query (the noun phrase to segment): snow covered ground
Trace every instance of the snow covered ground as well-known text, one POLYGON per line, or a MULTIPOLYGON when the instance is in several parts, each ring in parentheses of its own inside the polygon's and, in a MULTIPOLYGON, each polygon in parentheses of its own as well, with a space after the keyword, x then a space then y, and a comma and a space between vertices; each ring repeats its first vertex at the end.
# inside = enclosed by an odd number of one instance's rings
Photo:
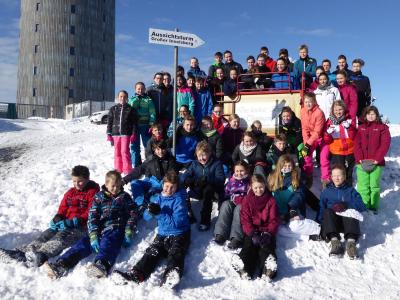
MULTIPOLYGON (((53 282, 39 269, 28 269, 20 264, 0 265, 0 295, 1 299, 121 299, 168 299, 172 298, 195 299, 351 299, 400 299, 400 207, 398 185, 400 170, 400 125, 391 125, 392 143, 387 159, 387 165, 383 172, 381 209, 378 215, 367 214, 362 225, 363 236, 360 242, 361 259, 353 261, 346 259, 333 259, 328 257, 328 245, 324 242, 311 242, 304 240, 279 239, 277 252, 279 268, 278 277, 270 283, 260 279, 253 281, 242 281, 230 266, 231 253, 212 243, 212 231, 200 233, 193 224, 191 245, 186 261, 185 273, 178 290, 171 292, 158 287, 162 265, 144 285, 115 286, 110 279, 97 280, 88 278, 85 273, 85 267, 94 257, 84 260, 66 277, 53 282)), ((106 171, 113 168, 113 149, 105 142, 105 125, 92 125, 85 119, 71 121, 55 120, 10 120, 0 119, 0 247, 12 248, 35 238, 47 225, 56 212, 63 193, 70 187, 70 170, 74 165, 83 164, 89 167, 92 179, 102 184, 106 171)), ((154 236, 154 223, 141 223, 135 244, 129 249, 123 250, 117 261, 116 268, 127 269, 139 259, 154 236)), ((194 203, 194 210, 199 209, 198 203, 194 203)))

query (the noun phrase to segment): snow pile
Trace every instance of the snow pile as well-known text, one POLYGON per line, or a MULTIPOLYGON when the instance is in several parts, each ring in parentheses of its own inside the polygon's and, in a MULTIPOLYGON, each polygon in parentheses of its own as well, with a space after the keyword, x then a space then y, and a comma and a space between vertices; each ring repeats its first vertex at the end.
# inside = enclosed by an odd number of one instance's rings
MULTIPOLYGON (((138 299, 182 298, 187 299, 241 299, 340 298, 367 298, 400 299, 399 279, 400 275, 400 209, 398 185, 400 170, 400 125, 391 125, 392 144, 382 178, 381 209, 378 215, 365 214, 361 227, 364 235, 360 242, 360 259, 355 261, 345 259, 333 259, 328 257, 328 245, 324 242, 310 242, 306 240, 279 239, 277 252, 279 269, 277 278, 270 283, 260 279, 253 281, 242 281, 230 265, 231 253, 212 242, 212 231, 201 233, 193 225, 192 232, 192 241, 186 261, 185 273, 177 291, 172 293, 158 287, 163 266, 159 267, 153 276, 141 286, 115 286, 110 279, 97 280, 88 278, 85 273, 85 267, 93 257, 84 260, 68 276, 57 281, 52 281, 39 269, 28 269, 19 264, 0 264, 0 298, 5 299, 25 298, 42 299, 72 299, 76 298, 121 299, 133 298, 138 299)), ((113 150, 106 142, 104 125, 92 125, 85 119, 69 121, 57 120, 0 120, 0 176, 1 180, 0 201, 0 247, 11 249, 36 237, 40 230, 44 230, 56 212, 63 194, 70 185, 70 171, 73 166, 79 164, 87 165, 91 172, 91 178, 102 185, 105 173, 113 167, 113 150)), ((116 265, 118 269, 126 270, 140 258, 154 236, 154 224, 141 222, 138 234, 132 247, 121 252, 116 265)), ((198 213, 200 203, 194 203, 194 209, 198 213)), ((318 193, 318 186, 313 189, 318 193)))

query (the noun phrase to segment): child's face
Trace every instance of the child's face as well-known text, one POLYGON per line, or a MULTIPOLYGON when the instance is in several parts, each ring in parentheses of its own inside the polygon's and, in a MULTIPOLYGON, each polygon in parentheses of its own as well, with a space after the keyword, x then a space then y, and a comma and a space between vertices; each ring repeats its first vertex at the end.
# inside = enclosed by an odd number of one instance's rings
POLYGON ((346 80, 345 76, 341 74, 337 74, 336 76, 336 80, 339 86, 340 85, 344 85, 346 81, 346 80))
POLYGON ((308 53, 307 49, 302 49, 299 51, 299 55, 301 59, 305 59, 307 57, 308 53))
POLYGON ((316 71, 316 78, 320 77, 318 76, 324 71, 322 69, 318 68, 316 71))
POLYGON ((163 78, 163 83, 166 87, 167 86, 171 83, 171 79, 168 75, 164 75, 163 78))
POLYGON ((217 69, 216 72, 216 77, 221 80, 224 78, 224 73, 222 69, 217 69))
POLYGON ((333 169, 331 174, 331 178, 335 186, 337 187, 343 184, 345 180, 345 175, 343 171, 339 169, 333 169))
POLYGON ((315 104, 313 99, 311 98, 305 97, 304 102, 304 106, 307 110, 311 110, 313 108, 315 104))
POLYGON ((136 94, 141 95, 143 95, 145 91, 145 87, 143 85, 139 84, 135 86, 135 90, 136 94))
POLYGON ((240 120, 238 119, 234 119, 229 122, 229 123, 232 129, 238 129, 240 125, 240 120))
POLYGON ((157 128, 153 128, 152 131, 152 135, 154 135, 156 137, 160 137, 162 134, 162 128, 156 127, 157 128))
POLYGON ((284 151, 285 147, 286 147, 286 143, 283 141, 277 140, 275 143, 275 145, 279 151, 284 151))
POLYGON ((190 64, 192 68, 196 68, 198 65, 198 61, 195 59, 191 59, 190 62, 190 64))
POLYGON ((81 189, 82 191, 88 182, 90 180, 82 177, 76 176, 72 176, 72 181, 74 188, 81 191, 81 189))
POLYGON ((185 108, 187 107, 181 107, 179 110, 179 114, 181 118, 185 118, 188 114, 189 116, 189 113, 187 109, 185 108))
POLYGON ((196 155, 198 160, 200 164, 205 165, 208 161, 210 157, 210 154, 203 151, 200 151, 196 152, 196 155))
POLYGON ((248 147, 252 146, 254 145, 254 141, 251 137, 247 136, 244 136, 243 141, 244 145, 248 147))
POLYGON ((293 166, 291 162, 285 162, 281 170, 282 173, 285 174, 292 172, 293 168, 293 166))
POLYGON ((353 72, 357 72, 361 71, 361 64, 359 63, 353 63, 352 66, 352 70, 353 72))
POLYGON ((113 195, 114 195, 118 194, 121 189, 121 182, 110 179, 106 179, 105 187, 106 187, 109 192, 113 195))
POLYGON ((257 57, 257 65, 260 66, 264 66, 265 64, 265 59, 263 57, 259 57, 258 59, 257 57))
POLYGON ((183 81, 182 77, 178 77, 177 80, 177 86, 180 87, 183 85, 183 81))
POLYGON ((318 79, 318 81, 320 85, 326 85, 328 82, 328 78, 325 76, 319 76, 318 79))
POLYGON ((127 101, 127 97, 125 93, 124 92, 120 92, 118 95, 118 98, 119 104, 125 104, 127 101))
POLYGON ((255 132, 261 132, 262 130, 262 126, 261 124, 257 122, 258 123, 254 123, 252 127, 252 130, 255 132))
POLYGON ((162 158, 166 155, 167 151, 166 149, 161 149, 163 148, 156 147, 154 150, 155 155, 160 158, 162 158))
POLYGON ((194 121, 189 120, 185 120, 183 126, 183 127, 186 132, 192 132, 194 130, 195 126, 195 125, 194 121))
POLYGON ((282 72, 286 69, 286 65, 284 61, 282 60, 278 60, 276 65, 278 72, 282 72))
POLYGON ((230 77, 231 79, 236 80, 237 78, 237 71, 233 69, 233 70, 230 71, 230 77))
POLYGON ((222 62, 222 56, 217 56, 219 55, 215 56, 214 57, 215 61, 218 65, 219 64, 222 62))
POLYGON ((235 166, 234 172, 235 178, 240 179, 242 179, 248 175, 247 171, 243 166, 239 165, 235 166))
POLYGON ((251 186, 253 191, 256 196, 262 196, 264 194, 265 190, 265 184, 259 182, 255 182, 251 184, 253 185, 251 186))
POLYGON ((156 85, 160 85, 162 83, 163 77, 160 73, 158 76, 157 74, 154 78, 154 82, 156 85))
POLYGON ((292 115, 291 117, 291 113, 287 112, 283 112, 282 115, 282 120, 284 124, 286 124, 290 123, 292 115))
POLYGON ((255 64, 255 61, 252 59, 251 59, 247 60, 248 70, 249 68, 249 70, 253 68, 255 64))
POLYGON ((203 82, 201 81, 196 81, 195 83, 197 91, 198 90, 199 90, 203 88, 203 82))
POLYGON ((343 116, 345 112, 344 108, 343 107, 339 105, 335 105, 333 109, 334 116, 337 118, 339 118, 343 116))
POLYGON ((213 123, 208 120, 202 120, 202 126, 201 128, 205 130, 212 130, 213 125, 211 124, 213 123))
POLYGON ((338 66, 340 70, 345 69, 346 65, 346 59, 342 58, 338 60, 338 66))
POLYGON ((213 109, 213 113, 217 116, 218 116, 218 117, 222 115, 222 108, 217 106, 213 109))
POLYGON ((371 110, 372 111, 370 111, 366 114, 366 118, 368 122, 373 122, 377 120, 377 116, 375 112, 371 110))
POLYGON ((330 70, 331 66, 329 62, 323 62, 322 66, 325 72, 330 72, 330 70))
POLYGON ((164 182, 163 186, 163 190, 162 192, 163 196, 167 196, 168 197, 173 195, 177 190, 177 184, 173 184, 169 182, 164 182))
POLYGON ((188 87, 193 87, 194 86, 194 82, 193 78, 189 78, 188 77, 187 82, 188 87))
POLYGON ((232 54, 228 53, 226 53, 225 55, 224 53, 224 58, 226 63, 228 63, 232 62, 233 58, 232 59, 232 54))

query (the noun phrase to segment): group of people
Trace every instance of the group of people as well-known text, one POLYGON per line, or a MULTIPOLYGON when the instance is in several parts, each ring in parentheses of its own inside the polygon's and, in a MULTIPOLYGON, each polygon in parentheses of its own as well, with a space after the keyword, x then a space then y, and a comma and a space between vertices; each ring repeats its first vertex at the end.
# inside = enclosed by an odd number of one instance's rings
POLYGON ((330 73, 330 60, 324 60, 319 68, 315 59, 309 57, 307 45, 299 48, 299 58, 293 65, 288 58, 288 51, 282 48, 276 61, 271 58, 266 47, 261 48, 256 64, 253 56, 249 56, 247 70, 234 60, 230 51, 215 54, 215 62, 209 69, 208 75, 200 69, 198 60, 193 57, 185 79, 183 67, 176 71, 177 99, 176 142, 175 152, 171 151, 173 143, 172 105, 173 93, 170 74, 161 71, 154 75, 154 84, 148 88, 141 82, 135 83, 135 94, 130 99, 126 91, 119 91, 117 104, 110 109, 107 128, 107 139, 114 148, 114 170, 107 173, 103 187, 90 180, 88 167, 77 166, 72 169, 73 187, 65 194, 58 211, 47 229, 35 241, 14 250, 0 249, 0 261, 7 262, 17 260, 29 266, 44 266, 50 276, 54 278, 65 276, 78 262, 92 253, 97 253, 93 263, 88 266, 88 274, 97 278, 109 275, 122 246, 129 247, 135 234, 138 220, 157 219, 158 230, 155 238, 142 257, 129 271, 113 270, 112 277, 116 283, 143 282, 149 277, 162 257, 167 257, 167 265, 161 281, 169 287, 177 286, 183 274, 185 256, 189 248, 192 223, 198 222, 191 207, 191 198, 202 200, 198 231, 207 231, 211 229, 213 202, 218 202, 218 214, 213 233, 215 243, 233 249, 241 249, 239 254, 232 257, 232 267, 245 279, 264 275, 272 280, 277 274, 276 240, 279 235, 306 236, 315 241, 323 240, 330 243, 330 255, 344 255, 344 249, 350 258, 357 258, 357 241, 361 235, 360 223, 363 219, 362 212, 368 209, 377 214, 380 197, 380 178, 391 139, 388 126, 382 123, 378 109, 371 105, 369 79, 360 72, 364 62, 359 59, 353 60, 353 71, 348 70, 344 55, 339 56, 337 72, 330 73), (290 107, 283 107, 279 117, 278 134, 273 138, 263 133, 261 121, 255 120, 247 132, 240 127, 240 117, 235 114, 225 117, 222 104, 218 103, 221 91, 231 96, 245 89, 295 89, 301 87, 306 89, 302 102, 301 115, 297 117, 290 107), (313 153, 317 149, 316 163, 321 168, 321 182, 323 189, 319 198, 311 192, 314 168, 313 153), (353 186, 353 169, 356 165, 357 191, 353 186), (58 255, 66 248, 70 248, 53 262, 47 260, 58 255), (131 193, 125 192, 123 186, 129 184, 131 193), (344 233, 345 249, 342 244, 340 233, 344 233), (143 157, 140 149, 141 141, 145 148, 143 157))

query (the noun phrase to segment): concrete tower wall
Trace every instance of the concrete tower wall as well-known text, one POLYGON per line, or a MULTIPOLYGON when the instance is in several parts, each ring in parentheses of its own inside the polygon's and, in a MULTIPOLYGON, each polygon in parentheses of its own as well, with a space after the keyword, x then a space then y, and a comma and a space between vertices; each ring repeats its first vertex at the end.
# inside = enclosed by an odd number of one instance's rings
POLYGON ((94 101, 113 101, 115 85, 115 0, 21 0, 20 46, 17 96, 18 116, 24 118, 34 116, 63 118, 65 105, 89 100, 94 101))

